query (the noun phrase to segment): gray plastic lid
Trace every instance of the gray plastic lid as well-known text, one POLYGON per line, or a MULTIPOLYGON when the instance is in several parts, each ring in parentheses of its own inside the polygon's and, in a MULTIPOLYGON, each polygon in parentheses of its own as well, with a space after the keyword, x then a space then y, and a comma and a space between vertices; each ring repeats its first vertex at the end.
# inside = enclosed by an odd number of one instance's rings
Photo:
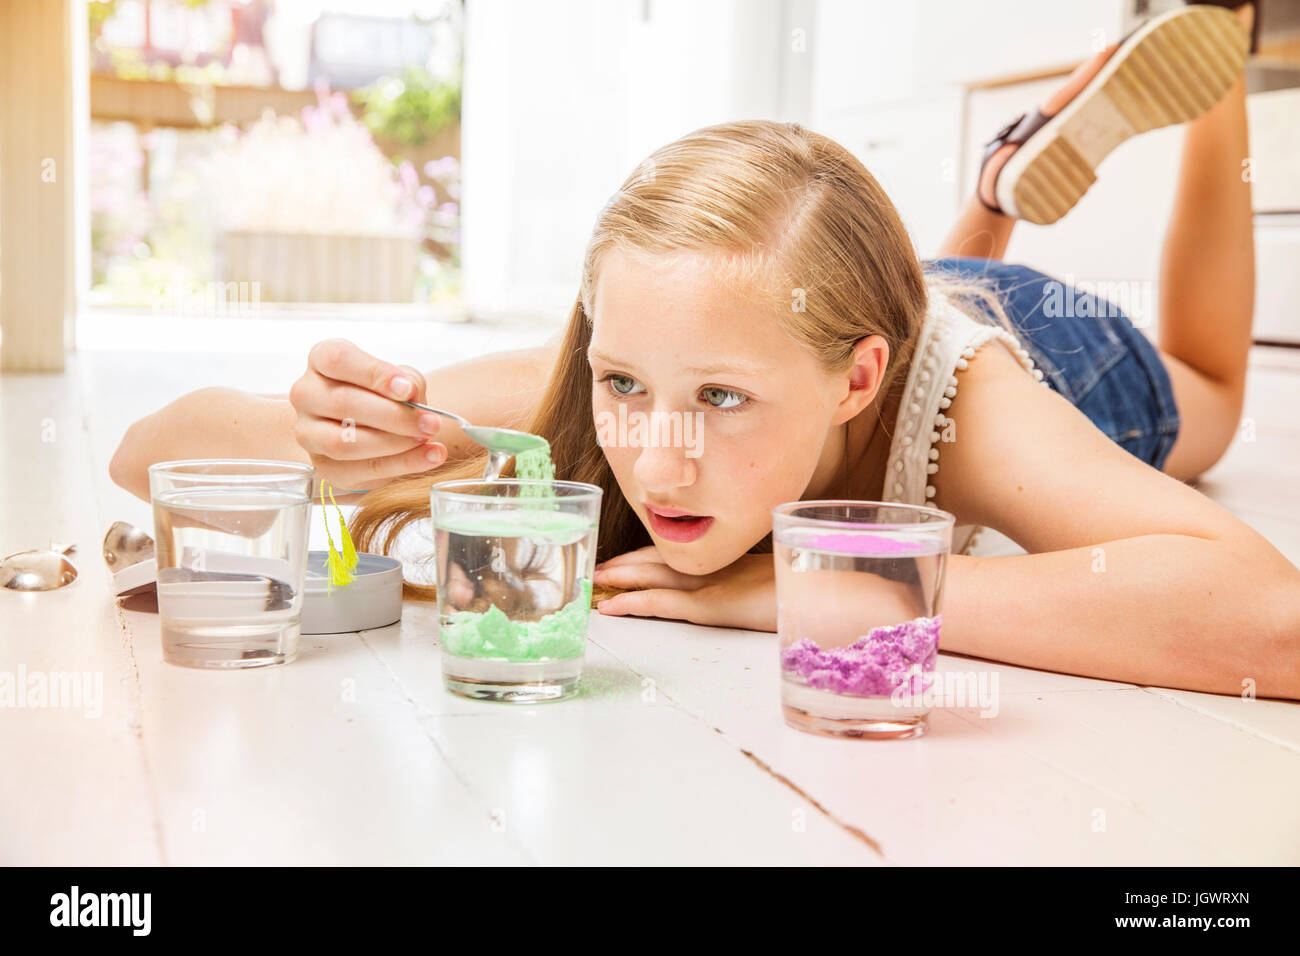
POLYGON ((308 557, 301 630, 303 634, 347 633, 387 626, 400 620, 402 612, 402 566, 400 561, 390 557, 365 553, 358 554, 358 564, 352 571, 354 578, 349 584, 330 587, 327 568, 328 550, 309 551, 308 557))

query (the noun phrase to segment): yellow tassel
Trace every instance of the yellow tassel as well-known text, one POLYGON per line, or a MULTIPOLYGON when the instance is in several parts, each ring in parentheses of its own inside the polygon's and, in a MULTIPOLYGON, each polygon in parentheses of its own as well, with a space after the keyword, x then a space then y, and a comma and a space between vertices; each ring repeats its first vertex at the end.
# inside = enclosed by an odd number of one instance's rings
POLYGON ((329 587, 347 585, 355 579, 350 570, 356 567, 357 561, 356 552, 341 511, 334 499, 331 486, 327 488, 327 484, 322 478, 320 496, 325 518, 325 527, 329 548, 328 567, 330 572, 329 587), (326 494, 338 515, 343 552, 341 556, 335 545, 330 530, 330 516, 324 508, 326 494))
POLYGON ((347 523, 343 519, 343 511, 334 500, 334 485, 330 485, 329 492, 329 503, 334 506, 334 510, 338 512, 338 534, 342 538, 343 552, 343 566, 350 572, 356 565, 356 545, 352 544, 352 536, 347 531, 347 523))

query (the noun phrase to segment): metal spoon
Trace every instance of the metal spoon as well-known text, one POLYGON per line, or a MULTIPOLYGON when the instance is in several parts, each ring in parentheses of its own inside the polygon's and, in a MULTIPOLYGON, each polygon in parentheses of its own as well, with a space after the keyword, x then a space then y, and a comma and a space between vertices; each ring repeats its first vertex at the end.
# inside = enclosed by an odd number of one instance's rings
POLYGON ((65 556, 76 550, 74 543, 61 551, 50 549, 30 550, 9 555, 0 562, 0 585, 6 589, 21 591, 43 591, 61 588, 75 581, 78 575, 77 569, 65 556))
POLYGON ((154 542, 148 533, 125 521, 116 521, 110 527, 105 536, 102 547, 103 557, 111 572, 118 572, 130 566, 155 557, 154 542))
POLYGON ((102 543, 102 555, 110 573, 112 590, 117 597, 127 597, 156 590, 156 571, 153 565, 155 557, 155 547, 153 539, 148 533, 125 521, 116 521, 108 530, 102 543), (150 567, 128 575, 123 572, 149 561, 150 567))
POLYGON ((484 474, 485 481, 498 478, 508 459, 521 452, 545 446, 547 442, 543 437, 512 429, 473 425, 461 415, 406 400, 403 404, 455 420, 469 438, 489 450, 489 461, 484 474))

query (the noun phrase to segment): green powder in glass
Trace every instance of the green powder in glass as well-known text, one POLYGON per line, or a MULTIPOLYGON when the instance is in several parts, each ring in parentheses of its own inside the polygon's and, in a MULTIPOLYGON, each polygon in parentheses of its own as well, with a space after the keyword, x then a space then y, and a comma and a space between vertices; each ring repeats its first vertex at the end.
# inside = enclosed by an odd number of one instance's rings
POLYGON ((550 483, 554 480, 555 468, 550 456, 549 442, 546 442, 540 446, 521 452, 515 456, 515 476, 519 479, 545 481, 546 485, 538 487, 524 487, 519 489, 520 497, 549 498, 555 496, 550 483))
POLYGON ((510 538, 526 537, 542 539, 550 544, 570 543, 580 535, 589 534, 595 529, 593 523, 584 515, 560 511, 542 511, 530 507, 507 510, 474 512, 470 511, 449 514, 439 517, 438 529, 458 534, 510 538))
POLYGON ((462 657, 520 662, 575 658, 583 653, 591 602, 592 582, 584 577, 579 583, 579 594, 561 609, 536 621, 513 621, 495 605, 486 612, 455 611, 440 629, 442 646, 448 653, 462 657))

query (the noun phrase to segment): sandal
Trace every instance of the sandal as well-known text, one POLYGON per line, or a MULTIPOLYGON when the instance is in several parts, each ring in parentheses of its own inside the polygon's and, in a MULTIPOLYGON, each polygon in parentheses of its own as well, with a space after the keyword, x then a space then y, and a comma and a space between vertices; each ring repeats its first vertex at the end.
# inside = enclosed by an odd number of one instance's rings
POLYGON ((1249 53, 1254 56, 1258 51, 1258 47, 1260 28, 1260 18, 1262 0, 1185 0, 1186 5, 1206 5, 1219 6, 1233 11, 1248 3, 1254 3, 1254 12, 1250 37, 1249 53))
POLYGON ((1096 179, 1095 169, 1115 147, 1138 133, 1187 121, 1207 112, 1235 83, 1246 61, 1249 39, 1237 16, 1222 7, 1197 3, 1144 22, 1119 41, 1083 63, 1043 106, 1006 124, 985 146, 976 193, 981 203, 994 212, 1038 224, 1052 224, 1072 208, 1096 179))

